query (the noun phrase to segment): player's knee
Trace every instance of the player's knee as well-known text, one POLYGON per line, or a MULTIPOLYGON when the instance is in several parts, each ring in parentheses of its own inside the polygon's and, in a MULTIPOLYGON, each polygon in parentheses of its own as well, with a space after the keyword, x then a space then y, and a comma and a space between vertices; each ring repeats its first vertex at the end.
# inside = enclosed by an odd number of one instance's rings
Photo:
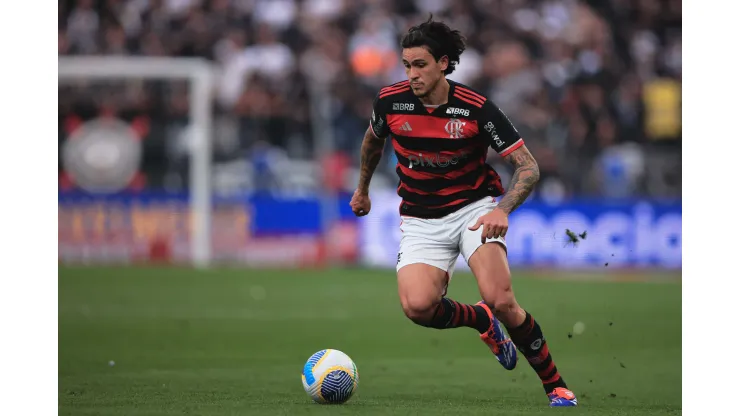
POLYGON ((513 291, 510 286, 509 287, 497 290, 489 294, 484 294, 484 300, 486 303, 492 310, 494 314, 499 320, 506 321, 509 316, 517 313, 519 306, 515 298, 513 291))
POLYGON ((426 326, 430 323, 439 301, 438 299, 426 299, 422 297, 414 297, 411 296, 403 298, 401 302, 404 313, 410 320, 419 325, 426 326))

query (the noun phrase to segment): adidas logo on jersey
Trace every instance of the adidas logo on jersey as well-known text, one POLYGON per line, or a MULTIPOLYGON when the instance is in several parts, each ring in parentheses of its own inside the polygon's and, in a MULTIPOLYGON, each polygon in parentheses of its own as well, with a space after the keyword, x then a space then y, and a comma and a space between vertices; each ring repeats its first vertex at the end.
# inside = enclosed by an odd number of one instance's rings
POLYGON ((403 131, 412 131, 412 129, 409 123, 410 122, 405 122, 399 129, 403 131))
POLYGON ((446 114, 451 115, 461 115, 465 117, 469 116, 470 114, 470 109, 466 109, 456 108, 451 107, 446 109, 446 114))

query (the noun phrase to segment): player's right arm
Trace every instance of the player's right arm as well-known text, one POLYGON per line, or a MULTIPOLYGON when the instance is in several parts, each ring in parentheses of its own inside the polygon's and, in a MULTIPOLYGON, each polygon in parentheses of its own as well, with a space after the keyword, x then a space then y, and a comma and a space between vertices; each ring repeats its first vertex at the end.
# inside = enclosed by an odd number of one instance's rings
POLYGON ((369 192, 369 187, 372 176, 381 158, 383 149, 385 144, 385 138, 378 138, 373 131, 372 127, 368 127, 363 140, 361 150, 361 162, 359 183, 357 189, 360 193, 367 195, 369 192))
POLYGON ((360 176, 358 186, 350 203, 354 213, 358 216, 363 216, 369 213, 371 206, 369 195, 369 187, 372 176, 381 158, 383 149, 385 145, 385 139, 389 133, 389 129, 385 117, 385 112, 377 96, 373 104, 373 111, 369 126, 364 136, 361 149, 361 157, 360 176))

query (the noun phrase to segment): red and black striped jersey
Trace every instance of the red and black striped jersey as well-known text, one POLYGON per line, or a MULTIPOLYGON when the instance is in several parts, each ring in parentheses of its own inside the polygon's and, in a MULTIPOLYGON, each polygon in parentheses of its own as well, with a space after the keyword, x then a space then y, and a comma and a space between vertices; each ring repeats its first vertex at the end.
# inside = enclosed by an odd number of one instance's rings
POLYGON ((506 156, 524 144, 516 128, 496 105, 481 94, 462 84, 449 80, 450 88, 447 103, 434 108, 426 107, 413 93, 407 80, 381 89, 375 99, 370 124, 376 137, 385 138, 390 135, 398 162, 396 168, 399 179, 398 194, 402 199, 400 215, 424 218, 440 218, 486 196, 501 196, 504 192, 499 174, 485 161, 490 146, 502 156, 506 156))

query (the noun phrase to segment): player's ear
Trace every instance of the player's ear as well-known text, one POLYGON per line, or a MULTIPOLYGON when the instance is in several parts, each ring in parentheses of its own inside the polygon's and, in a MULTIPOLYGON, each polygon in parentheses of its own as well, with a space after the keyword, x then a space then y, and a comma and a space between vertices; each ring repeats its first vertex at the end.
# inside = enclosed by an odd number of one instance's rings
POLYGON ((447 55, 445 55, 441 57, 438 62, 440 66, 440 70, 444 72, 447 68, 449 64, 449 59, 447 55))

